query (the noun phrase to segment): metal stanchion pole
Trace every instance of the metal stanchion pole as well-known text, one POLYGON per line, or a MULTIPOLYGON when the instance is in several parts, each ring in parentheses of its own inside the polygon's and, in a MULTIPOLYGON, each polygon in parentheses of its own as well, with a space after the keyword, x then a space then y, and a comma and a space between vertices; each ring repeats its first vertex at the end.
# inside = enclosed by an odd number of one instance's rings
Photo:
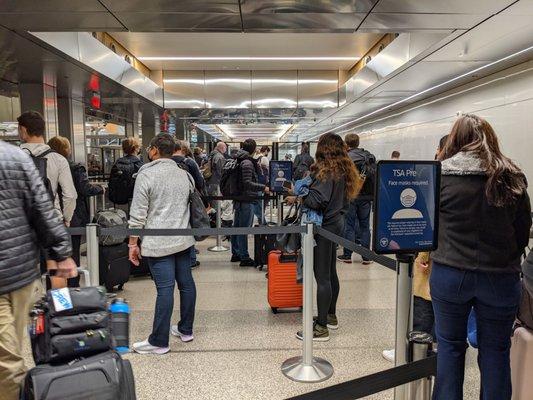
POLYGON ((89 207, 90 217, 90 221, 93 221, 96 214, 96 197, 94 196, 90 196, 89 199, 89 207))
MULTIPOLYGON (((414 255, 410 254, 397 254, 397 279, 396 302, 396 326, 395 349, 395 366, 399 366, 407 363, 408 343, 408 335, 412 328, 412 271, 414 260, 414 255)), ((407 391, 408 385, 402 385, 395 388, 394 395, 394 400, 407 400, 407 391)))
POLYGON ((313 357, 313 259, 314 247, 313 224, 307 224, 307 232, 302 239, 303 262, 304 266, 303 277, 303 290, 304 294, 303 309, 303 355, 291 358, 285 361, 282 365, 282 371, 285 376, 294 381, 311 383, 324 381, 330 378, 333 374, 334 370, 332 365, 327 361, 321 358, 313 357))
MULTIPOLYGON (((428 354, 432 347, 433 339, 432 335, 424 332, 412 331, 409 335, 408 342, 409 340, 409 362, 418 361, 427 358, 428 354)), ((431 377, 429 377, 408 383, 408 389, 407 400, 430 400, 432 388, 431 381, 431 377)))
POLYGON ((277 222, 278 226, 281 226, 282 225, 283 215, 283 197, 280 195, 278 195, 277 198, 277 222))
MULTIPOLYGON (((207 249, 210 251, 215 252, 223 252, 228 250, 228 248, 227 248, 222 245, 222 239, 221 235, 217 235, 216 238, 216 245, 207 249)), ((219 228, 221 227, 221 201, 217 200, 215 205, 216 211, 216 227, 219 228)))
POLYGON ((99 251, 98 228, 98 224, 91 223, 86 225, 87 260, 87 268, 89 271, 91 279, 91 286, 99 286, 99 251))

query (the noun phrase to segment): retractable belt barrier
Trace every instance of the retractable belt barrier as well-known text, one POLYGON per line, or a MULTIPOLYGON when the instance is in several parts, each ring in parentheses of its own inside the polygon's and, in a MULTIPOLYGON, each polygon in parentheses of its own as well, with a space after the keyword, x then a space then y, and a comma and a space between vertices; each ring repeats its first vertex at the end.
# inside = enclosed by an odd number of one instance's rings
POLYGON ((437 357, 435 355, 430 357, 379 372, 349 381, 290 398, 290 400, 349 400, 361 398, 424 378, 436 375, 437 367, 437 357))
POLYGON ((342 237, 332 233, 321 227, 317 226, 315 228, 315 232, 320 235, 334 243, 338 244, 370 260, 375 261, 380 264, 392 270, 396 271, 397 267, 397 263, 394 259, 381 255, 379 255, 368 249, 364 247, 358 245, 342 237))

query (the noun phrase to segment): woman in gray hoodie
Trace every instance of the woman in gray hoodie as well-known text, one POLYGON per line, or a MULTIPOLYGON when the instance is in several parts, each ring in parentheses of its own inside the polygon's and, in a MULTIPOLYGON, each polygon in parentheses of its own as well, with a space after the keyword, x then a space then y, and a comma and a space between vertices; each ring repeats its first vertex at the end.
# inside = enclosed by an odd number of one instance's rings
MULTIPOLYGON (((193 236, 142 236, 142 253, 139 247, 137 236, 129 236, 129 257, 134 265, 139 265, 139 257, 146 257, 157 289, 157 296, 152 334, 146 340, 133 344, 133 350, 141 354, 166 354, 169 350, 169 332, 178 337, 184 342, 193 341, 193 327, 196 297, 196 289, 190 266, 190 249, 195 243, 193 236), (176 281, 180 294, 180 307, 181 321, 176 325, 170 326, 174 303, 174 291, 176 281)), ((190 229, 189 196, 194 187, 188 174, 171 159, 174 151, 174 139, 169 134, 159 134, 151 142, 147 152, 151 162, 142 166, 136 178, 134 193, 130 213, 129 228, 134 229, 190 229)))

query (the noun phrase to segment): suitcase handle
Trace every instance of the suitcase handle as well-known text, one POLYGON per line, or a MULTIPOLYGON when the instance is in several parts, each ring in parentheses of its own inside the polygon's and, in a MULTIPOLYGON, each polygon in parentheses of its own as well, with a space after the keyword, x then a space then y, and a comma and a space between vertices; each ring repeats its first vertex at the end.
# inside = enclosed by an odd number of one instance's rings
POLYGON ((279 259, 280 263, 292 263, 297 262, 298 258, 298 254, 296 253, 292 253, 286 254, 282 253, 279 259))

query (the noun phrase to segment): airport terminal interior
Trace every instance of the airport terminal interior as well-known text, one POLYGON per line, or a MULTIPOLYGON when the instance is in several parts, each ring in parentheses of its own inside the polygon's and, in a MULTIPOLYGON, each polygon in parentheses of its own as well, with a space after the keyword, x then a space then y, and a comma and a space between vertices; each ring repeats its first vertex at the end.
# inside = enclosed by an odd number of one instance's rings
MULTIPOLYGON (((341 136, 357 132, 361 146, 380 160, 389 160, 396 150, 401 160, 434 160, 440 138, 449 133, 455 120, 463 114, 477 114, 493 125, 504 153, 518 164, 531 183, 533 179, 533 0, 45 0, 5 0, 0 2, 0 140, 20 145, 17 118, 23 111, 36 110, 44 116, 47 137, 64 136, 72 143, 72 161, 85 165, 91 182, 106 185, 115 161, 123 155, 121 143, 128 136, 140 139, 144 161, 150 140, 163 131, 209 154, 220 140, 226 142, 229 153, 249 138, 270 149, 269 160, 295 160, 305 141, 314 156, 320 136, 331 131, 341 136)), ((330 330, 330 341, 313 345, 314 354, 332 363, 334 376, 320 383, 299 383, 285 377, 280 368, 286 359, 301 355, 303 343, 294 336, 302 327, 302 311, 295 309, 273 313, 267 299, 267 270, 231 263, 230 242, 220 239, 226 251, 210 251, 217 241, 214 235, 197 244, 199 266, 193 270, 197 293, 194 341, 185 343, 172 336, 168 355, 125 354, 132 365, 139 400, 288 399, 395 367, 381 353, 395 347, 397 273, 377 262, 365 263, 355 252, 351 263, 337 262, 340 285, 338 309, 339 330, 330 330)), ((132 276, 116 294, 130 304, 130 344, 145 340, 151 332, 157 290, 149 275, 132 276)), ((464 399, 479 399, 480 383, 476 349, 467 349, 464 399)), ((274 228, 288 207, 274 201, 263 213, 274 228)), ((105 195, 93 198, 91 214, 114 206, 105 195)), ((363 398, 376 400, 401 399, 392 387, 363 398)), ((24 341, 26 365, 33 366, 29 340, 24 341)), ((180 295, 176 289, 173 324, 179 316, 180 295)), ((82 243, 81 267, 89 268, 85 247, 82 243)), ((253 258, 254 239, 249 235, 249 248, 253 258)))

